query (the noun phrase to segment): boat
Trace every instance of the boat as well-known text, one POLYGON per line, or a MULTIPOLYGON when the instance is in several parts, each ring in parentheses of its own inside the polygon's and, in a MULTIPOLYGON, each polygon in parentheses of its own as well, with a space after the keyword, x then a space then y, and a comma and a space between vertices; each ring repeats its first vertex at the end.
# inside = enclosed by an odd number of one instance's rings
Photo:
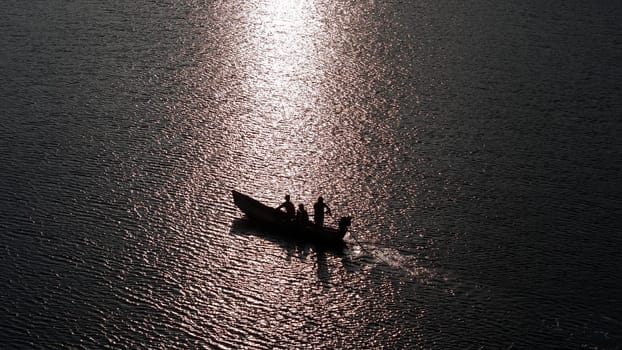
POLYGON ((234 190, 232 190, 233 199, 235 204, 246 216, 251 221, 282 236, 294 239, 321 244, 334 245, 344 243, 343 239, 351 223, 352 218, 348 216, 340 218, 338 228, 317 226, 312 223, 301 223, 290 220, 285 215, 285 213, 274 208, 266 205, 251 197, 234 190))

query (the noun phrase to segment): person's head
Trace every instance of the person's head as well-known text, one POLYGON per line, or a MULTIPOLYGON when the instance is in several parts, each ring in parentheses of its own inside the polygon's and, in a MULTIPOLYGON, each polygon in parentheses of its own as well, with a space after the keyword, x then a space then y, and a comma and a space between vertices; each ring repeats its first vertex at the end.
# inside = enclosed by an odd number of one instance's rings
POLYGON ((320 203, 323 203, 323 198, 321 195, 318 199, 319 204, 320 203))
POLYGON ((286 201, 290 201, 290 195, 285 195, 285 199, 286 201))
POLYGON ((301 202, 301 204, 299 204, 299 208, 300 210, 304 210, 304 206, 301 202))

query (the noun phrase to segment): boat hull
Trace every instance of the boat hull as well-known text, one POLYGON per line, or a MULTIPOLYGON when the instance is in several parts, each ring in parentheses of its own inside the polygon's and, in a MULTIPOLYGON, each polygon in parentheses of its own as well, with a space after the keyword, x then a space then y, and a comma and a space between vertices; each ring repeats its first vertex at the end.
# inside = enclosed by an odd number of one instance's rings
POLYGON ((329 227, 318 227, 311 223, 307 224, 303 224, 291 221, 286 218, 284 213, 260 202, 248 196, 234 190, 232 192, 235 205, 246 215, 249 220, 271 231, 292 239, 301 240, 324 244, 343 244, 343 239, 346 233, 346 229, 340 230, 329 227))

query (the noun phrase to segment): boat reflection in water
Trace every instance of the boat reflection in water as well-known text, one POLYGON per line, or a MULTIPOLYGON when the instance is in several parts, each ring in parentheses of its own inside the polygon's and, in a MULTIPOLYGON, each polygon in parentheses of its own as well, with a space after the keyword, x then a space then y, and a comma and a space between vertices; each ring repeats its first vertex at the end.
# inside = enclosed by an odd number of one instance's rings
POLYGON ((233 189, 232 193, 235 205, 253 222, 283 236, 298 240, 333 246, 341 246, 344 244, 343 239, 351 223, 352 218, 348 216, 340 218, 338 228, 324 227, 318 226, 311 223, 302 223, 290 220, 281 212, 233 189))

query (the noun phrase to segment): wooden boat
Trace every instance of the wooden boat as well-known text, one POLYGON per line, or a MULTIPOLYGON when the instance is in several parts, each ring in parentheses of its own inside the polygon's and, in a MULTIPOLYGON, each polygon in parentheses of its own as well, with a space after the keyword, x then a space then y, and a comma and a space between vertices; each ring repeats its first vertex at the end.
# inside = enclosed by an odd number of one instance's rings
POLYGON ((311 223, 304 224, 289 220, 285 216, 283 212, 262 203, 252 198, 237 191, 233 190, 232 192, 235 205, 246 215, 248 219, 272 231, 293 239, 308 241, 316 243, 333 245, 338 244, 343 244, 343 239, 351 222, 351 217, 342 217, 339 221, 339 228, 325 227, 319 227, 311 223))

